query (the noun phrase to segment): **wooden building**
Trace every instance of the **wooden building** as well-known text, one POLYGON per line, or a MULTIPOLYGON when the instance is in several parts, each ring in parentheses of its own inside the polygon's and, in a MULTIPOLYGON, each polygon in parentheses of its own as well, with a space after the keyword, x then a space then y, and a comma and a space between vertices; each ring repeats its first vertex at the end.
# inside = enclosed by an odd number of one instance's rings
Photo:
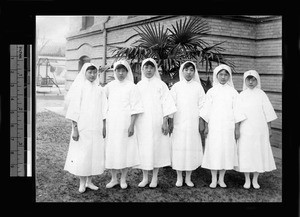
MULTIPOLYGON (((210 33, 203 38, 211 45, 219 42, 226 41, 222 45, 225 49, 224 56, 228 59, 234 62, 236 72, 233 76, 234 85, 239 92, 242 88, 242 77, 244 72, 251 69, 255 69, 261 76, 262 89, 266 92, 279 118, 272 125, 273 135, 271 139, 272 146, 282 149, 282 16, 248 16, 242 15, 228 16, 230 15, 210 16, 206 15, 201 17, 209 23, 210 29, 210 33)), ((147 23, 160 23, 166 27, 169 27, 177 21, 186 17, 184 16, 169 16, 77 16, 71 17, 69 34, 67 38, 66 53, 66 90, 68 88, 76 76, 84 62, 89 61, 93 63, 97 66, 101 66, 113 63, 114 59, 112 58, 108 48, 113 45, 125 46, 129 46, 138 39, 134 27, 147 23)), ((212 73, 205 73, 205 67, 198 69, 200 77, 206 79, 212 73)), ((102 82, 111 76, 111 72, 101 76, 102 82)))

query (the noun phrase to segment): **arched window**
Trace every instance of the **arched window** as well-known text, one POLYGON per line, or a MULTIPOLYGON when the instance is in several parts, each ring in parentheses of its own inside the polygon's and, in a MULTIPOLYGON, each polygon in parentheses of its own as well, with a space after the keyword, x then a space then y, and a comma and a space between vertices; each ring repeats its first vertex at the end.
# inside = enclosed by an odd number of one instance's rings
POLYGON ((94 25, 94 16, 82 16, 82 25, 81 30, 84 30, 94 25))
POLYGON ((87 56, 83 56, 79 58, 78 67, 78 73, 79 73, 81 69, 84 64, 85 63, 90 62, 90 58, 87 56))

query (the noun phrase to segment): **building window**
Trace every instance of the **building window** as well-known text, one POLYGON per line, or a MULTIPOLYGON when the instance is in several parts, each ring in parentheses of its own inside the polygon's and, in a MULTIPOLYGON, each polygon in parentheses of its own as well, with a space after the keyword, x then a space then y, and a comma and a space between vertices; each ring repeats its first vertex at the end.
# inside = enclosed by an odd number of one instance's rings
POLYGON ((81 30, 84 30, 92 26, 93 26, 94 22, 94 16, 83 16, 82 19, 82 25, 81 30))

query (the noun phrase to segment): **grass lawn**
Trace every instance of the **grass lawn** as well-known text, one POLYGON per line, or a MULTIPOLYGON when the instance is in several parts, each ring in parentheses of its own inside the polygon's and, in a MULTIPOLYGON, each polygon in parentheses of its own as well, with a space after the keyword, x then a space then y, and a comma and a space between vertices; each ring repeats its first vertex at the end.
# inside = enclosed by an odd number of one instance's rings
POLYGON ((175 186, 176 178, 176 171, 169 167, 161 168, 158 175, 158 187, 152 190, 148 187, 142 188, 137 187, 142 178, 142 170, 134 169, 129 170, 127 181, 129 188, 122 190, 119 185, 111 189, 106 189, 105 186, 110 180, 110 175, 107 170, 102 174, 93 178, 93 182, 100 187, 96 192, 88 189, 82 194, 78 193, 79 183, 79 179, 75 176, 63 170, 64 165, 68 149, 71 129, 71 123, 63 117, 51 112, 47 111, 37 113, 36 118, 36 202, 282 202, 282 169, 281 162, 276 162, 277 170, 259 175, 259 183, 262 189, 256 190, 252 188, 248 190, 243 189, 244 179, 244 174, 234 171, 227 171, 225 177, 225 181, 228 187, 225 190, 219 187, 210 190, 209 186, 211 179, 210 171, 200 167, 192 173, 192 177, 195 187, 191 188, 184 186, 180 188, 175 186))

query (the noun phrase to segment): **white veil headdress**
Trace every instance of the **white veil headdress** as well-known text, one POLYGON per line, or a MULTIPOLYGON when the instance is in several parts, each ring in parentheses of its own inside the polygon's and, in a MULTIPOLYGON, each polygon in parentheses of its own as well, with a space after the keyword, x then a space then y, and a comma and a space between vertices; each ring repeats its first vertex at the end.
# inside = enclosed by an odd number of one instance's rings
POLYGON ((128 72, 127 75, 124 80, 125 80, 125 79, 130 81, 133 82, 134 82, 134 80, 132 70, 129 64, 126 60, 120 60, 116 62, 115 61, 113 68, 115 81, 116 79, 118 82, 118 79, 117 79, 115 71, 117 66, 120 65, 121 65, 125 66, 128 72))
POLYGON ((185 64, 190 63, 192 63, 194 65, 195 71, 194 77, 191 79, 193 80, 200 83, 201 84, 198 72, 196 66, 197 65, 193 62, 191 61, 187 61, 182 64, 181 65, 179 71, 179 79, 180 81, 187 80, 184 77, 183 73, 183 69, 185 65, 185 64))
POLYGON ((145 63, 149 61, 153 63, 155 67, 155 72, 153 78, 154 76, 160 79, 161 81, 160 73, 159 75, 158 67, 156 61, 152 58, 146 58, 148 59, 144 59, 142 62, 141 69, 141 80, 145 79, 146 78, 143 71, 143 67, 145 63))
POLYGON ((229 73, 230 77, 228 81, 227 80, 227 84, 234 88, 234 85, 232 79, 232 72, 230 67, 224 64, 220 64, 220 65, 216 67, 213 71, 213 86, 216 86, 214 85, 219 84, 218 77, 217 79, 217 74, 222 70, 224 69, 229 73))
POLYGON ((257 71, 253 70, 249 70, 245 72, 243 76, 243 90, 244 90, 248 88, 245 82, 247 77, 249 76, 253 76, 255 77, 257 81, 257 85, 256 87, 260 89, 261 89, 261 84, 260 77, 257 71))
MULTIPOLYGON (((90 63, 84 63, 80 71, 71 85, 70 88, 65 97, 64 104, 64 111, 66 112, 70 103, 71 100, 75 97, 80 97, 84 83, 87 79, 86 80, 85 73, 86 71, 89 66, 95 66, 94 64, 90 63)), ((95 83, 97 84, 99 83, 99 79, 97 74, 96 80, 91 83, 95 83)))

